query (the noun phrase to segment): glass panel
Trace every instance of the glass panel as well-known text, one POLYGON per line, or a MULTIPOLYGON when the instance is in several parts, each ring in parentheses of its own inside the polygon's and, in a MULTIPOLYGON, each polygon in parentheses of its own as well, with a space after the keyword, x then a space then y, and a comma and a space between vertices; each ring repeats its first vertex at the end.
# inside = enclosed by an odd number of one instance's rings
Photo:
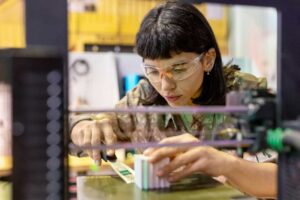
MULTIPOLYGON (((135 44, 135 37, 142 19, 149 10, 159 3, 159 1, 119 0, 107 1, 94 1, 94 10, 79 9, 75 10, 73 6, 76 1, 69 1, 69 39, 70 43, 69 62, 69 95, 70 123, 72 130, 76 132, 71 138, 69 160, 71 179, 75 185, 77 179, 77 187, 72 188, 73 194, 82 199, 96 197, 107 197, 118 198, 118 194, 114 194, 116 190, 120 191, 119 184, 123 185, 133 198, 142 199, 157 194, 134 189, 124 183, 119 179, 110 179, 119 173, 123 177, 130 176, 130 170, 126 170, 123 164, 132 168, 137 163, 134 156, 143 152, 146 148, 167 146, 182 149, 193 146, 208 145, 241 156, 245 156, 243 147, 247 147, 254 142, 248 138, 250 130, 249 124, 242 120, 241 115, 232 116, 227 112, 235 112, 244 113, 249 108, 241 107, 227 107, 212 104, 210 108, 199 106, 195 108, 186 103, 182 103, 176 112, 170 106, 177 107, 176 103, 180 97, 181 91, 176 89, 163 97, 158 98, 157 90, 163 94, 161 87, 145 80, 144 72, 140 65, 146 61, 136 53, 135 44), (174 143, 158 144, 162 140, 176 136, 182 136, 185 132, 190 134, 185 145, 183 137, 174 143), (118 162, 102 161, 100 166, 99 156, 105 157, 105 152, 110 155, 112 149, 116 150, 118 162), (92 145, 91 139, 98 136, 98 145, 92 145), (108 185, 112 185, 112 190, 102 189, 108 185), (117 172, 112 169, 116 166, 121 168, 117 172), (113 110, 116 104, 119 109, 113 110), (124 175, 121 171, 128 173, 124 175)), ((212 28, 221 52, 223 64, 237 65, 241 70, 238 78, 229 84, 242 84, 263 83, 266 77, 269 88, 276 92, 277 44, 277 11, 272 8, 214 4, 195 4, 196 8, 202 12, 212 28)), ((248 155, 247 159, 256 160, 264 160, 270 157, 263 155, 257 157, 248 155)), ((195 87, 196 81, 184 81, 190 84, 188 91, 195 87)), ((205 180, 202 186, 195 186, 196 188, 203 187, 211 181, 200 175, 205 180)), ((161 66, 165 64, 162 58, 161 62, 151 61, 161 66)), ((179 187, 176 192, 183 192, 183 188, 179 187)), ((162 194, 169 198, 170 192, 162 194)), ((183 179, 188 182, 191 180, 183 179)))

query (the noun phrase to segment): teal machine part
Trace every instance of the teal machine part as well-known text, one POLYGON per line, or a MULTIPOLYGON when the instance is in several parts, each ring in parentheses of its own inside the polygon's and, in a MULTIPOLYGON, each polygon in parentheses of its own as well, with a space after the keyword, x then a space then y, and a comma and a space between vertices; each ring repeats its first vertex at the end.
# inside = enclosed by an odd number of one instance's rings
POLYGON ((124 79, 124 87, 125 93, 126 93, 135 87, 138 83, 141 78, 141 76, 137 74, 129 74, 125 76, 124 79))

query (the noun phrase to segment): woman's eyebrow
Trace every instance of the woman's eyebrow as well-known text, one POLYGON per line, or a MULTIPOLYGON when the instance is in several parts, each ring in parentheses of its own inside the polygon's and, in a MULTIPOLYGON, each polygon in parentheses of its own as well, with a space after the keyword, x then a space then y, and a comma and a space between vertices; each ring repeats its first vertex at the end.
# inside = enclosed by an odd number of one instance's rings
POLYGON ((181 65, 187 63, 187 61, 185 60, 179 60, 170 65, 168 66, 175 67, 179 65, 181 65))
POLYGON ((145 63, 142 65, 149 67, 158 68, 156 66, 149 64, 145 63))
POLYGON ((169 66, 175 67, 179 65, 181 65, 187 63, 187 61, 182 61, 175 63, 169 66))

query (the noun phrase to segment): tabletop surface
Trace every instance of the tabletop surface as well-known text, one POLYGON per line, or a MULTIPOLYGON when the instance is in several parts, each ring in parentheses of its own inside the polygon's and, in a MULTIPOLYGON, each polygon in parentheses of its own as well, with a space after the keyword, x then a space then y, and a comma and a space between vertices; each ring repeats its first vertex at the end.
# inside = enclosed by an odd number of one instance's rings
POLYGON ((77 186, 78 200, 93 200, 99 199, 120 200, 124 199, 141 200, 194 200, 205 199, 213 200, 248 199, 256 199, 247 197, 239 191, 226 185, 221 184, 207 176, 199 175, 191 177, 181 180, 181 181, 171 185, 170 189, 152 190, 147 191, 139 189, 134 183, 127 184, 118 177, 114 176, 82 176, 77 178, 77 186))

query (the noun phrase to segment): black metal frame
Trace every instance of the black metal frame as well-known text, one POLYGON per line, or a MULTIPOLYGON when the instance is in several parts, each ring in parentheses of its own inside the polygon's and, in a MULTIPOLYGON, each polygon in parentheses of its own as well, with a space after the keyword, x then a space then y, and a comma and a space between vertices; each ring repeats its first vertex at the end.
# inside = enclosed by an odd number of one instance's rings
POLYGON ((11 106, 12 121, 10 122, 12 126, 12 145, 13 167, 12 171, 13 199, 62 199, 66 199, 66 175, 68 174, 66 168, 64 150, 66 146, 63 139, 64 113, 64 104, 62 104, 64 94, 63 87, 63 56, 57 52, 42 48, 34 49, 30 47, 25 49, 10 49, 0 50, 0 81, 10 86, 12 99, 11 106))
POLYGON ((68 167, 68 145, 69 141, 68 126, 68 118, 69 114, 68 109, 68 21, 68 17, 67 0, 25 0, 25 7, 26 39, 26 46, 29 47, 46 47, 55 50, 63 55, 64 71, 64 75, 63 79, 64 83, 64 103, 63 107, 64 111, 64 156, 64 183, 65 185, 62 199, 68 199, 68 182, 69 178, 68 167))
POLYGON ((68 48, 68 39, 67 6, 67 0, 50 0, 52 1, 44 0, 25 0, 25 5, 26 37, 26 46, 51 46, 56 48, 64 52, 67 56, 68 48))
MULTIPOLYGON (((300 14, 299 9, 300 5, 300 1, 296 0, 211 0, 203 1, 199 0, 184 0, 193 3, 202 3, 207 2, 211 3, 232 4, 272 7, 276 8, 278 12, 278 48, 277 52, 278 64, 278 87, 278 117, 279 121, 296 119, 300 113, 300 107, 298 104, 300 97, 300 78, 298 78, 297 67, 300 67, 300 39, 298 38, 300 35, 300 14)), ((68 94, 67 89, 67 79, 68 75, 67 70, 67 63, 68 45, 67 40, 68 36, 67 31, 67 0, 26 0, 26 42, 28 46, 37 45, 52 46, 61 50, 65 56, 65 80, 66 90, 65 94, 68 94)), ((281 155, 280 161, 285 157, 285 155, 281 155)), ((66 116, 68 112, 67 108, 65 106, 66 116)), ((65 97, 66 103, 67 106, 67 97, 65 97)), ((284 170, 281 166, 279 170, 284 170)), ((284 199, 280 195, 279 199, 284 199)))

